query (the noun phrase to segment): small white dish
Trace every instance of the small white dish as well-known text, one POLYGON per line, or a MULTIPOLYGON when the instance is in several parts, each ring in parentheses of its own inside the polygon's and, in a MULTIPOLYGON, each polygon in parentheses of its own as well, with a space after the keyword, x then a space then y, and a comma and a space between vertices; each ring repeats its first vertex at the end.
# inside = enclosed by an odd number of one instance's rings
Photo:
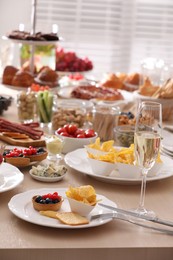
POLYGON ((82 216, 86 216, 96 207, 76 200, 71 198, 69 198, 67 197, 72 213, 73 212, 80 214, 82 216))
POLYGON ((89 158, 88 157, 88 161, 91 167, 93 173, 95 173, 99 175, 105 176, 109 176, 111 173, 113 171, 117 169, 117 164, 103 161, 95 159, 89 158))
POLYGON ((39 181, 44 182, 50 182, 48 183, 52 182, 56 182, 60 181, 64 178, 67 173, 64 173, 63 175, 55 177, 46 177, 32 174, 32 173, 30 169, 29 173, 32 178, 39 181))

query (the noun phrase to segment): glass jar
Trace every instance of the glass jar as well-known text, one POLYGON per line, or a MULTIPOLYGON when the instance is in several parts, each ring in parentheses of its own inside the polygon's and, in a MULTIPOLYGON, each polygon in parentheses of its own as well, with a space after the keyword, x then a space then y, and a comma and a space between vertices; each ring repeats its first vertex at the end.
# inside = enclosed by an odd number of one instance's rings
POLYGON ((117 106, 116 106, 115 102, 105 101, 99 101, 95 106, 93 110, 93 129, 97 132, 100 139, 102 141, 114 140, 114 129, 117 124, 118 118, 118 117, 120 114, 120 108, 117 106))
POLYGON ((28 90, 26 91, 21 91, 17 96, 17 101, 18 117, 20 122, 25 123, 29 123, 33 122, 36 116, 37 112, 36 100, 36 96, 35 92, 28 90))
POLYGON ((40 125, 41 128, 47 133, 51 134, 52 132, 52 118, 53 112, 56 108, 57 104, 57 95, 54 94, 50 91, 52 90, 42 90, 44 91, 39 91, 37 94, 37 104, 38 118, 40 125))
POLYGON ((57 104, 57 109, 53 111, 52 120, 52 126, 53 130, 57 130, 58 128, 62 127, 66 124, 75 124, 78 128, 83 127, 85 122, 86 122, 86 108, 80 103, 73 101, 67 100, 65 101, 59 101, 58 106, 57 104))

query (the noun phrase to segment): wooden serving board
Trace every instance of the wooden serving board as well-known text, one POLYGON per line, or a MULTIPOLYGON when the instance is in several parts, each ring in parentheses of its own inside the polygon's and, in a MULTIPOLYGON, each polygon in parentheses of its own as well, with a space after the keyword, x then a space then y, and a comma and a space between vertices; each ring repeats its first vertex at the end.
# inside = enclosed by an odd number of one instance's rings
POLYGON ((34 140, 30 138, 22 139, 15 139, 11 137, 5 136, 1 133, 0 134, 0 140, 1 140, 9 144, 16 146, 28 147, 30 146, 37 147, 41 147, 45 146, 45 142, 44 135, 41 139, 37 140, 34 140))

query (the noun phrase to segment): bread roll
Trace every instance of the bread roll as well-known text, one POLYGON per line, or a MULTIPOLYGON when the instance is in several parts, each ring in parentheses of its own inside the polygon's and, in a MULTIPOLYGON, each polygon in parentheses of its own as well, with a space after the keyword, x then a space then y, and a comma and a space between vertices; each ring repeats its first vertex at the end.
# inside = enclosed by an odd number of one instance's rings
POLYGON ((15 74, 17 73, 18 69, 13 66, 6 66, 3 72, 2 79, 2 83, 8 85, 12 85, 12 81, 15 74))
POLYGON ((34 78, 29 72, 25 71, 18 71, 13 78, 12 83, 13 86, 26 87, 28 87, 32 85, 33 82, 34 84, 34 78))

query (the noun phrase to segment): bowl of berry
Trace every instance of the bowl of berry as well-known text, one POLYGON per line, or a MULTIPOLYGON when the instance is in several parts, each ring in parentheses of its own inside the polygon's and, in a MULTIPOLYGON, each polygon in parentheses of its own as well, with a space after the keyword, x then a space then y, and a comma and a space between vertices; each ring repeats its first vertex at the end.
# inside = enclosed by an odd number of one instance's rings
POLYGON ((65 154, 69 152, 73 151, 77 149, 82 148, 86 145, 93 143, 94 143, 98 135, 93 129, 85 129, 79 128, 74 124, 67 124, 55 131, 55 135, 56 135, 64 141, 62 153, 65 154))
POLYGON ((70 73, 74 73, 79 72, 81 73, 89 71, 93 69, 93 64, 91 60, 87 57, 82 58, 77 55, 74 51, 67 51, 63 48, 59 46, 58 46, 56 50, 56 71, 57 71, 59 76, 64 76, 70 73))
POLYGON ((38 211, 45 211, 49 210, 54 211, 58 211, 61 207, 64 200, 58 193, 59 192, 53 192, 55 193, 50 193, 42 195, 36 195, 32 197, 32 201, 34 209, 38 211))

